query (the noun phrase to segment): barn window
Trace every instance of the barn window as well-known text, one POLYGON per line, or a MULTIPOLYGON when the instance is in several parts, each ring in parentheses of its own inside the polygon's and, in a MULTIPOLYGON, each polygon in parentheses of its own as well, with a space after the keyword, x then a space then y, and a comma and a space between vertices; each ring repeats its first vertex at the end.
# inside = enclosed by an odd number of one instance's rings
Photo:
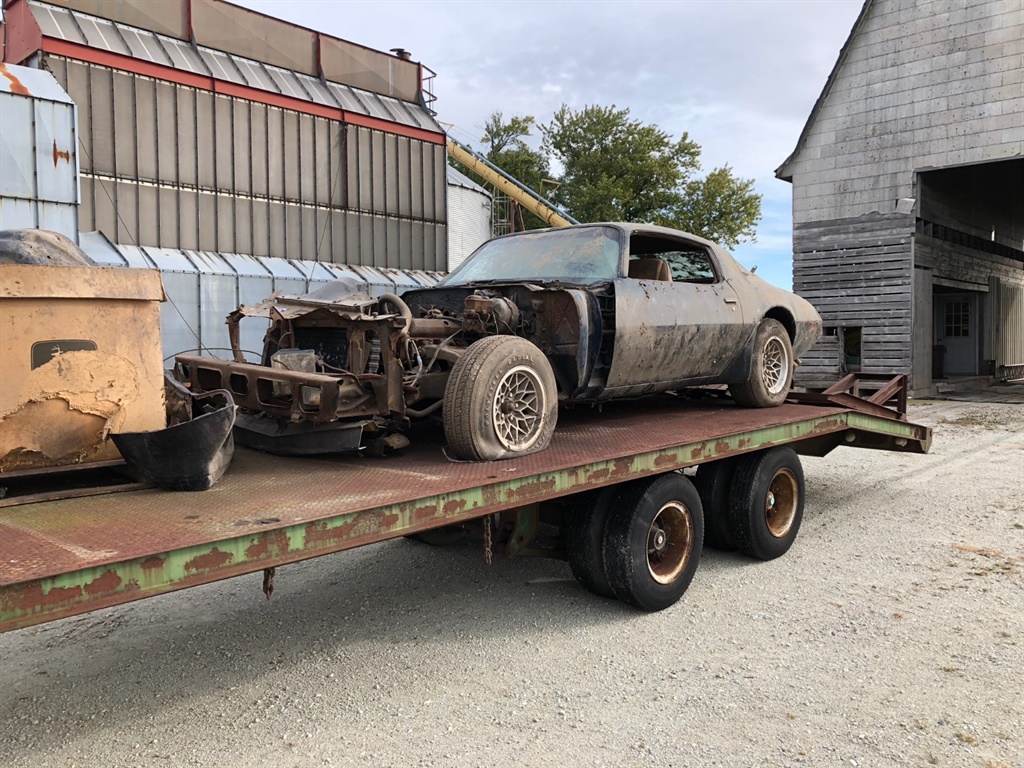
POLYGON ((945 304, 944 327, 944 336, 948 338, 965 338, 970 336, 970 300, 962 300, 950 301, 946 300, 945 304))

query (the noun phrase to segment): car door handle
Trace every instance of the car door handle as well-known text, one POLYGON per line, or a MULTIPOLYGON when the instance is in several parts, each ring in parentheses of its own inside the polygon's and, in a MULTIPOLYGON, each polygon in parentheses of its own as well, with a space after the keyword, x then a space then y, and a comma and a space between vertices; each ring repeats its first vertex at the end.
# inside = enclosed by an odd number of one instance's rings
POLYGON ((725 303, 734 304, 738 303, 738 298, 733 298, 727 297, 725 298, 724 299, 725 303))

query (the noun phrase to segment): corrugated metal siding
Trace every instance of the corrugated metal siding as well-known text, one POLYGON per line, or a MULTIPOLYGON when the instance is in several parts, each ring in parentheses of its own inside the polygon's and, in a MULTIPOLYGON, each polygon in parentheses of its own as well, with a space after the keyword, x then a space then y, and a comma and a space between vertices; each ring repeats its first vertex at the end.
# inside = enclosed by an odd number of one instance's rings
POLYGON ((478 247, 492 237, 491 198, 485 192, 462 186, 448 185, 448 271, 453 270, 478 247))
POLYGON ((55 56, 47 56, 46 63, 80 106, 82 165, 81 229, 101 231, 113 241, 128 244, 404 268, 446 269, 444 177, 446 164, 445 147, 374 130, 55 56))
MULTIPOLYGON (((998 367, 1018 369, 1024 368, 1024 285, 999 279, 998 304, 999 341, 996 362, 998 367)), ((1009 375, 1024 376, 1024 371, 1017 371, 1009 375)))
POLYGON ((59 232, 78 242, 78 155, 75 105, 51 75, 43 71, 16 66, 0 65, 3 69, 0 78, 0 213, 0 229, 21 228, 42 228, 59 232))
MULTIPOLYGON (((229 356, 225 318, 239 306, 258 304, 275 291, 296 295, 307 293, 317 285, 344 277, 363 283, 371 296, 393 293, 401 294, 408 289, 433 285, 442 275, 436 272, 353 266, 247 255, 113 244, 99 232, 83 232, 81 238, 82 249, 100 265, 160 270, 167 299, 161 306, 161 334, 164 353, 169 356, 187 351, 200 351, 222 357, 229 356)), ((267 322, 251 317, 241 325, 241 348, 256 354, 248 357, 257 363, 267 322)))
POLYGON ((220 80, 326 105, 412 127, 441 132, 439 126, 428 111, 416 105, 370 91, 335 82, 323 83, 310 75, 200 45, 193 46, 182 40, 93 16, 80 11, 39 2, 29 2, 44 36, 51 37, 212 77, 220 80))

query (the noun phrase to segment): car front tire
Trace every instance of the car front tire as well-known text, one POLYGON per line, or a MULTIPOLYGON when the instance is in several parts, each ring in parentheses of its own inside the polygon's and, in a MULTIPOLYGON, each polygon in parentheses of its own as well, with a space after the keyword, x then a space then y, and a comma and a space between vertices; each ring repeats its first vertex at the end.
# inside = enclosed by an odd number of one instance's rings
POLYGON ((541 350, 527 340, 512 336, 492 336, 477 341, 468 348, 452 369, 444 394, 443 416, 445 436, 453 458, 474 461, 498 460, 539 452, 549 445, 556 424, 558 407, 556 382, 549 362, 541 350))

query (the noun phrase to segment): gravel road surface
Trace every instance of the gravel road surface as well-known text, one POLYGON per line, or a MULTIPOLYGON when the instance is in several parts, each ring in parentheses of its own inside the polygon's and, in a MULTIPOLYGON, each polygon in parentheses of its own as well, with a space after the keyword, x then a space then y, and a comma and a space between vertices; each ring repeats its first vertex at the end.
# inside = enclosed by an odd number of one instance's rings
POLYGON ((910 419, 937 427, 932 454, 923 457, 841 448, 825 459, 805 458, 808 500, 802 531, 788 555, 768 564, 707 550, 693 584, 678 605, 657 614, 643 614, 582 591, 561 561, 498 560, 489 568, 472 542, 442 549, 400 540, 278 569, 274 599, 264 600, 257 574, 0 636, 0 766, 810 766, 1024 768, 1024 406, 936 402, 913 407, 910 419))

